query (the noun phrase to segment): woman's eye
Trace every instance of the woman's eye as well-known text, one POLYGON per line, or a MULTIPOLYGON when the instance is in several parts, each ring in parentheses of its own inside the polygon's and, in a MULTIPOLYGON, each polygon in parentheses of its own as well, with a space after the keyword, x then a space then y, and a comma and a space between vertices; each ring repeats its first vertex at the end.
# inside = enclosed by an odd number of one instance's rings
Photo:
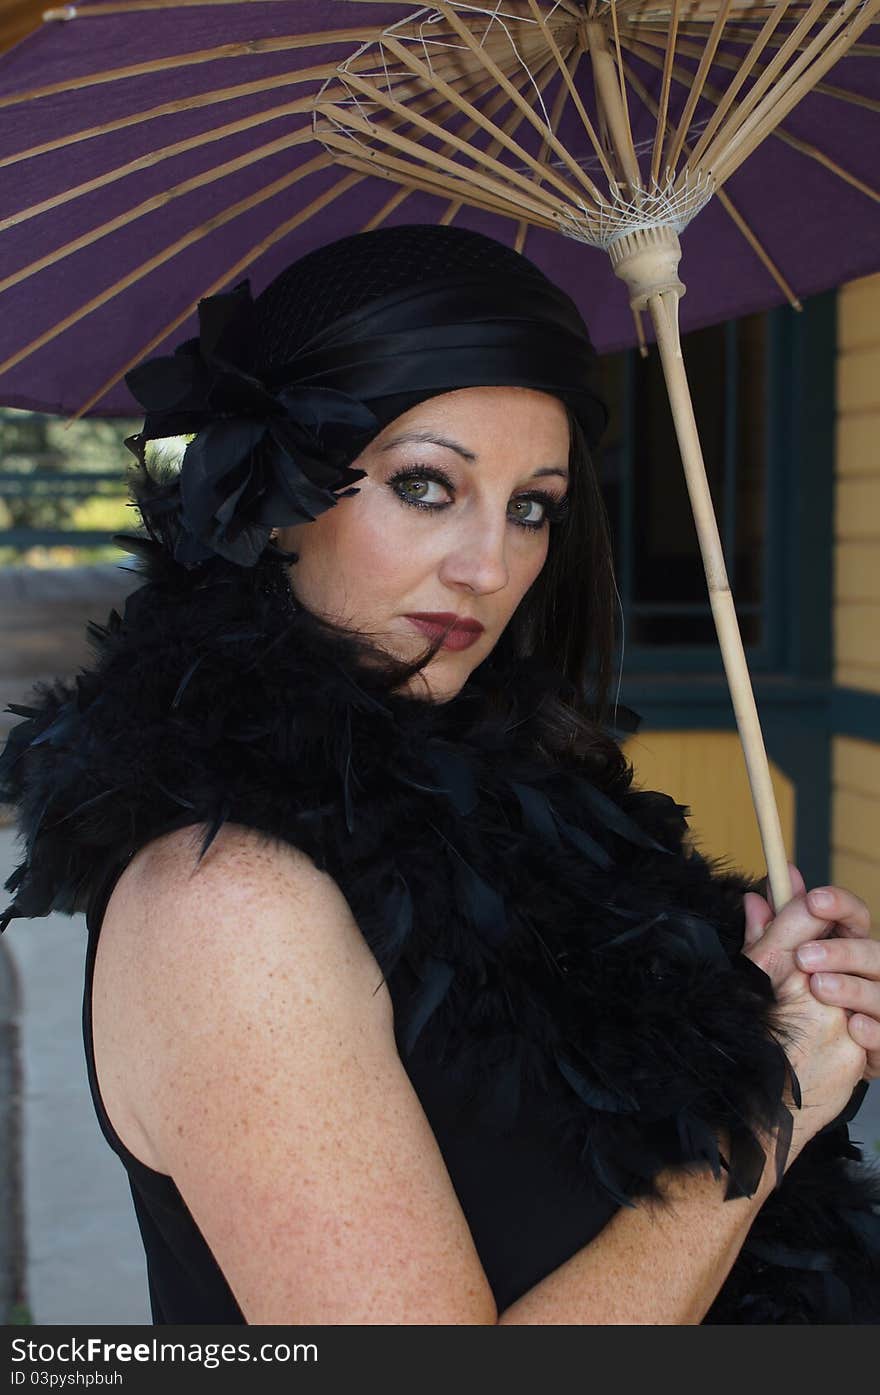
POLYGON ((421 476, 419 477, 405 477, 397 481, 396 486, 405 498, 420 502, 433 503, 444 503, 444 494, 448 492, 445 486, 438 481, 421 476), (432 489, 439 492, 431 494, 432 489))
POLYGON ((545 503, 541 499, 531 498, 524 498, 511 501, 514 506, 525 506, 519 515, 517 521, 532 526, 538 526, 543 523, 546 511, 545 503))

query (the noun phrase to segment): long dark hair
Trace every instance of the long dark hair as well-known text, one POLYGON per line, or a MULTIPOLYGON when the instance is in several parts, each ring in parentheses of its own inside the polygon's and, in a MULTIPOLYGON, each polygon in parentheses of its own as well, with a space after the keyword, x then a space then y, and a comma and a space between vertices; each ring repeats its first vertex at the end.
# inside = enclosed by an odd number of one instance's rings
POLYGON ((616 609, 617 599, 609 525, 597 473, 579 421, 569 409, 570 450, 569 459, 571 507, 565 519, 552 529, 548 556, 541 573, 520 604, 498 645, 513 657, 534 657, 549 667, 556 667, 582 699, 593 720, 606 721, 609 715, 609 697, 616 641, 616 609))
MULTIPOLYGON (((552 525, 547 560, 494 648, 471 677, 479 682, 492 711, 516 726, 539 754, 589 767, 592 776, 603 781, 619 778, 627 764, 609 730, 609 696, 615 649, 617 596, 607 515, 595 467, 578 420, 569 410, 570 507, 564 520, 552 525), (512 681, 529 673, 529 685, 512 681), (529 711, 521 711, 526 689, 529 711)), ((392 695, 425 669, 442 647, 444 634, 427 644, 415 658, 404 660, 388 652, 369 633, 314 614, 293 597, 290 570, 299 557, 269 541, 253 569, 243 569, 217 556, 193 569, 192 579, 223 573, 223 581, 234 580, 244 606, 251 586, 275 592, 295 608, 299 625, 338 650, 341 658, 354 664, 362 681, 374 692, 392 695)), ((172 557, 181 526, 179 475, 157 458, 149 467, 142 453, 129 478, 129 490, 151 540, 172 557)))

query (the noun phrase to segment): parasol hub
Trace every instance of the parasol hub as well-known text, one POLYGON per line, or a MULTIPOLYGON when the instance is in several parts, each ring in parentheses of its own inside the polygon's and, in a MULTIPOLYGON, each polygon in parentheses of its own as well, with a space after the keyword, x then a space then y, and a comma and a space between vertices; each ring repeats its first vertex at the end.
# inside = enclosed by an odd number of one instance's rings
POLYGON ((615 274, 626 283, 633 311, 645 310, 651 297, 671 292, 677 300, 685 294, 685 287, 678 277, 678 266, 681 255, 681 245, 677 232, 669 226, 657 226, 625 232, 613 240, 607 248, 615 274))

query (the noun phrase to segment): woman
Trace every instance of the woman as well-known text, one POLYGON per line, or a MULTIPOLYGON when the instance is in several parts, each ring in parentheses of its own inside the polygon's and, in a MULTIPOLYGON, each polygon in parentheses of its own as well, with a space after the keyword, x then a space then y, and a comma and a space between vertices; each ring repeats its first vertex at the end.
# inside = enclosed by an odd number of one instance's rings
POLYGON ((589 453, 605 425, 587 332, 574 305, 524 258, 473 232, 417 225, 358 235, 302 258, 251 303, 247 284, 200 304, 200 337, 128 378, 147 411, 133 487, 149 536, 126 539, 147 579, 92 637, 98 662, 71 686, 42 687, 3 754, 0 796, 18 805, 27 858, 6 886, 18 894, 4 916, 88 911, 84 1038, 97 1117, 127 1170, 146 1251, 155 1323, 867 1323, 880 1317, 878 1187, 845 1129, 878 1065, 878 954, 863 903, 841 887, 800 893, 777 917, 755 887, 691 849, 682 809, 666 796, 638 789, 606 724, 614 591, 607 536, 589 453), (179 473, 146 467, 146 440, 194 432, 179 473), (824 988, 797 953, 820 942, 839 988, 824 988))

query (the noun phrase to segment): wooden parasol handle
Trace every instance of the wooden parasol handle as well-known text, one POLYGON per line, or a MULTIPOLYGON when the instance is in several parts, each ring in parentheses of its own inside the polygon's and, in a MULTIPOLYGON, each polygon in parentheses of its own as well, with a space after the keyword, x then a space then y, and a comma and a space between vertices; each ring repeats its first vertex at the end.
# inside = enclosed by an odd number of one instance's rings
POLYGON ((769 884, 777 913, 793 895, 782 830, 770 775, 769 766, 716 521, 681 349, 678 327, 678 292, 671 290, 647 296, 647 307, 654 325, 702 555, 713 614, 743 750, 767 866, 769 884))

